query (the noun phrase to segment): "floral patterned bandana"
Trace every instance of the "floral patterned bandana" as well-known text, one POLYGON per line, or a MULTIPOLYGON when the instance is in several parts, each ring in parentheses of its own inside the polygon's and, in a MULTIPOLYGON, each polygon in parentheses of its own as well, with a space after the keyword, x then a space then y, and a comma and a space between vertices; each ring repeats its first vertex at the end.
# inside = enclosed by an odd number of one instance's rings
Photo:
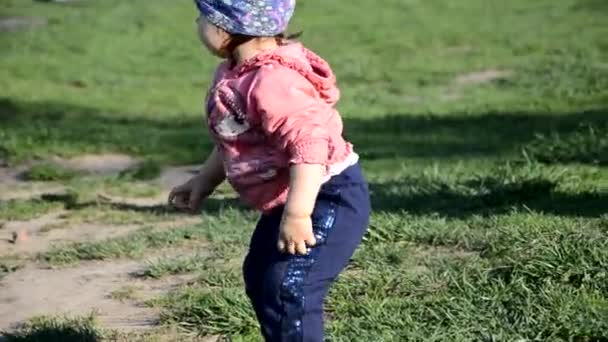
POLYGON ((270 37, 283 33, 286 29, 289 21, 294 13, 296 0, 194 0, 197 6, 202 15, 212 23, 232 34, 240 34, 249 36, 262 37, 266 36, 270 37))

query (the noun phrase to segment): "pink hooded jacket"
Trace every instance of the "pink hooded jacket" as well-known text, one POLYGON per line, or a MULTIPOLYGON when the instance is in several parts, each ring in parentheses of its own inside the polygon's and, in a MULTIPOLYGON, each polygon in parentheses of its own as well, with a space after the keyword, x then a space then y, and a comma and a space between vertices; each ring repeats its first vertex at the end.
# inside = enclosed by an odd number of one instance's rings
POLYGON ((265 212, 285 203, 289 184, 289 166, 295 164, 320 164, 326 166, 327 177, 337 174, 357 161, 357 156, 353 153, 352 146, 342 138, 343 125, 340 116, 334 107, 339 98, 335 77, 325 61, 298 43, 289 43, 274 50, 262 53, 232 70, 228 61, 218 67, 214 83, 208 94, 207 108, 209 129, 223 159, 227 179, 245 202, 265 212))

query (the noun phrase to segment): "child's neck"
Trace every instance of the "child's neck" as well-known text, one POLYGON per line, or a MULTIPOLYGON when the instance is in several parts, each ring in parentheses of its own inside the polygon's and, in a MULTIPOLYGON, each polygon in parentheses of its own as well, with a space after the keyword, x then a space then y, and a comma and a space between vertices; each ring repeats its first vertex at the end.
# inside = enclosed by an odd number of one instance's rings
POLYGON ((279 47, 279 44, 277 39, 273 37, 265 37, 251 40, 247 42, 236 47, 233 53, 233 59, 237 66, 252 58, 264 51, 273 50, 279 47))

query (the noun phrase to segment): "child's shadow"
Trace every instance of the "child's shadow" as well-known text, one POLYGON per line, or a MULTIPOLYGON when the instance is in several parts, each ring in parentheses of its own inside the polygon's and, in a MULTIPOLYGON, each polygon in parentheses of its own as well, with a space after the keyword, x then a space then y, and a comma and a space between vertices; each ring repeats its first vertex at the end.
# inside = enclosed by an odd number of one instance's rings
MULTIPOLYGON (((108 207, 115 210, 143 213, 159 216, 186 214, 167 204, 143 205, 129 203, 115 202, 103 202, 93 201, 78 203, 73 196, 62 194, 48 194, 40 196, 42 200, 50 202, 62 202, 66 210, 80 210, 92 207, 108 207)), ((233 210, 246 211, 249 209, 237 198, 209 198, 203 202, 202 212, 210 214, 216 214, 228 210, 233 210)))

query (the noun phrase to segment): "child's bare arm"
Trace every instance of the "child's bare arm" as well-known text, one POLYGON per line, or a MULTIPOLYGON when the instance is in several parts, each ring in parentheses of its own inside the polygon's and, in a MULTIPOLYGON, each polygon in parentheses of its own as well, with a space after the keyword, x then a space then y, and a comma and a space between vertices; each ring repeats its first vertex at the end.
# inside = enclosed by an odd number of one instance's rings
POLYGON ((291 166, 290 171, 290 189, 285 207, 285 215, 300 216, 309 216, 312 214, 316 200, 322 181, 324 173, 324 166, 315 164, 301 164, 291 166))
POLYGON ((211 192, 224 181, 226 177, 222 159, 217 148, 214 148, 201 168, 198 175, 208 180, 210 185, 211 189, 208 190, 211 192))
POLYGON ((199 212, 202 200, 208 197, 226 178, 222 160, 216 147, 211 153, 201 168, 198 174, 185 183, 173 189, 169 195, 169 204, 179 209, 193 213, 199 212))
POLYGON ((307 254, 307 248, 315 245, 316 241, 314 235, 311 216, 313 212, 319 190, 322 182, 324 170, 324 166, 315 164, 301 164, 292 166, 290 170, 290 188, 281 225, 278 246, 279 250, 292 254, 307 254))

